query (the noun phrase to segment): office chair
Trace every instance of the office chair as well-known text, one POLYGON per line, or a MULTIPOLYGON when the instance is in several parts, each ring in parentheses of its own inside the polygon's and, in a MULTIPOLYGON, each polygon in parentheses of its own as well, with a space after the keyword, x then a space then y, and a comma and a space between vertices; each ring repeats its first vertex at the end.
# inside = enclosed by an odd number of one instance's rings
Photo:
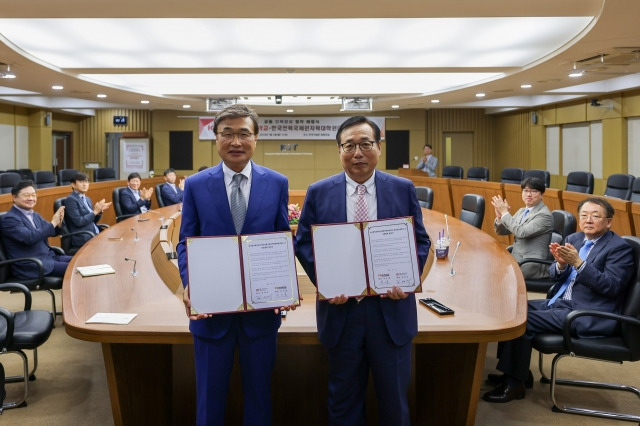
POLYGON ((79 172, 75 169, 62 169, 57 172, 57 178, 58 184, 59 186, 66 185, 70 185, 71 181, 71 178, 79 172))
POLYGON ((603 196, 614 197, 619 198, 625 200, 629 200, 631 196, 633 181, 634 183, 634 176, 629 174, 613 174, 608 177, 605 191, 603 196))
POLYGON ((160 183, 155 186, 155 189, 156 199, 159 207, 165 207, 165 204, 162 195, 162 188, 164 187, 165 183, 160 183))
POLYGON ((539 179, 544 182, 546 188, 549 188, 550 184, 550 174, 547 170, 531 169, 533 170, 529 170, 525 171, 522 180, 526 180, 525 179, 534 177, 539 179))
POLYGON ((93 170, 93 176, 94 182, 99 182, 112 180, 116 180, 116 173, 114 169, 112 168, 107 167, 105 168, 98 168, 93 170))
POLYGON ((4 194, 5 193, 10 193, 12 189, 16 184, 22 180, 21 175, 17 173, 13 172, 6 172, 0 174, 0 193, 4 194))
POLYGON ((130 217, 137 216, 137 213, 133 214, 123 214, 122 209, 120 203, 120 192, 128 187, 125 186, 123 187, 117 187, 113 189, 112 196, 113 207, 116 215, 116 223, 126 219, 130 217))
POLYGON ((416 195, 418 199, 419 203, 422 208, 432 209, 433 203, 433 198, 434 196, 433 191, 430 187, 420 186, 415 187, 416 195))
POLYGON ((53 328, 53 317, 45 310, 31 310, 31 294, 28 288, 21 284, 15 283, 0 284, 0 291, 21 292, 24 296, 24 309, 13 313, 0 307, 0 355, 15 354, 22 358, 23 368, 23 374, 19 376, 7 377, 5 382, 13 382, 22 381, 24 385, 24 391, 20 400, 16 401, 4 402, 0 410, 26 406, 26 400, 29 388, 29 382, 36 379, 35 374, 38 364, 37 348, 41 346, 48 340, 53 328), (24 350, 33 350, 33 368, 30 373, 28 359, 24 350))
POLYGON ((486 181, 490 180, 489 179, 489 169, 486 167, 470 167, 467 173, 467 180, 486 181))
POLYGON ((634 180, 632 187, 632 191, 630 199, 630 201, 635 202, 640 202, 640 177, 636 177, 634 180))
POLYGON ((518 168, 504 168, 501 173, 501 178, 500 182, 502 183, 521 184, 524 176, 524 169, 518 168))
POLYGON ((24 168, 22 169, 18 169, 18 170, 22 177, 22 180, 34 180, 34 174, 32 170, 28 168, 24 168))
POLYGON ((594 177, 592 173, 587 171, 571 171, 567 176, 567 183, 565 189, 566 191, 570 191, 591 194, 593 194, 594 186, 594 177))
POLYGON ((56 177, 53 172, 46 170, 38 170, 33 173, 33 178, 34 184, 36 189, 52 187, 56 186, 56 177))
POLYGON ((475 194, 465 194, 462 200, 462 207, 459 219, 479 229, 481 229, 485 211, 485 200, 481 195, 475 194))
MULTIPOLYGON (((563 244, 567 236, 576 232, 577 223, 577 219, 571 212, 564 210, 553 210, 551 213, 553 217, 554 224, 552 234, 551 243, 563 244)), ((540 278, 525 278, 525 284, 528 292, 547 293, 556 282, 549 277, 542 277, 540 278)), ((529 263, 544 264, 548 266, 555 261, 549 250, 546 259, 523 258, 519 263, 520 266, 529 263)))
MULTIPOLYGON (((92 231, 82 231, 70 232, 66 222, 66 218, 59 224, 61 243, 61 247, 65 254, 72 256, 82 247, 80 246, 73 246, 72 236, 85 235, 92 239, 95 235, 92 231)), ((53 206, 53 212, 55 213, 65 203, 66 197, 55 199, 53 206)), ((101 230, 108 228, 108 225, 102 224, 97 224, 98 228, 101 230)))
POLYGON ((463 179, 464 175, 464 170, 462 167, 458 166, 444 166, 442 174, 443 179, 444 178, 457 179, 463 179))
MULTIPOLYGON (((635 264, 633 276, 620 314, 587 310, 574 310, 565 319, 563 333, 542 333, 535 336, 532 342, 533 348, 539 351, 539 368, 544 380, 548 380, 551 386, 550 391, 551 399, 555 409, 566 413, 586 415, 597 417, 640 422, 640 416, 565 405, 559 403, 556 399, 555 391, 558 384, 572 386, 612 390, 621 390, 631 392, 640 398, 640 389, 632 386, 581 380, 558 378, 558 365, 560 360, 566 357, 572 358, 576 357, 622 364, 626 361, 631 362, 640 360, 640 286, 638 269, 640 265, 640 239, 636 237, 625 236, 624 238, 633 248, 635 264), (613 336, 591 338, 580 338, 574 336, 571 329, 574 321, 583 316, 590 316, 606 319, 616 320, 619 326, 613 336), (543 369, 543 354, 555 354, 552 363, 550 378, 545 375, 543 369)), ((590 374, 588 369, 580 371, 586 375, 590 374)))

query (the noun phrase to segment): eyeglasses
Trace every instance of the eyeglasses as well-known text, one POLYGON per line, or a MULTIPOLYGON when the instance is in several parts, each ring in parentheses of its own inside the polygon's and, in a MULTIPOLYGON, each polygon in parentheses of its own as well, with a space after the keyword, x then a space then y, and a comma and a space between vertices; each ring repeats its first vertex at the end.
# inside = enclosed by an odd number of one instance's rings
POLYGON ((359 147, 362 152, 369 151, 373 149, 375 142, 370 140, 366 140, 358 143, 349 142, 341 144, 340 145, 344 152, 348 153, 356 151, 356 148, 359 147))
POLYGON ((236 135, 241 142, 247 141, 250 140, 255 133, 247 132, 236 132, 238 133, 224 131, 226 132, 223 132, 217 133, 218 137, 221 141, 231 141, 233 140, 236 135))
POLYGON ((35 193, 23 193, 19 195, 22 198, 28 199, 29 198, 37 198, 37 194, 35 193))
POLYGON ((598 214, 581 214, 580 213, 579 218, 582 222, 590 218, 593 221, 598 221, 601 219, 603 219, 603 217, 598 214))
POLYGON ((539 190, 531 189, 523 189, 522 192, 524 194, 536 195, 540 193, 540 191, 539 190))

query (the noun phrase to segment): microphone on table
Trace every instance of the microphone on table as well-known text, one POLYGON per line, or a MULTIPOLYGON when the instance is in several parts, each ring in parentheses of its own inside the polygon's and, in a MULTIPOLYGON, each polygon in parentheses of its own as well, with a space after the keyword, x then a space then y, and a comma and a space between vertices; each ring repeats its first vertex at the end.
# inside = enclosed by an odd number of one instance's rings
POLYGON ((131 228, 131 230, 135 232, 135 240, 133 241, 137 241, 135 242, 139 241, 138 235, 136 230, 134 229, 136 228, 131 228))
POLYGON ((132 276, 137 276, 136 266, 137 262, 136 260, 131 258, 125 257, 125 261, 132 261, 134 262, 133 269, 131 273, 132 276))
POLYGON ((449 274, 451 276, 455 276, 456 274, 453 267, 453 263, 459 247, 461 243, 458 240, 456 247, 456 249, 450 262, 451 268, 449 274))
POLYGON ((159 219, 159 220, 164 221, 164 217, 163 214, 160 213, 154 210, 147 210, 147 213, 153 213, 160 216, 159 219))

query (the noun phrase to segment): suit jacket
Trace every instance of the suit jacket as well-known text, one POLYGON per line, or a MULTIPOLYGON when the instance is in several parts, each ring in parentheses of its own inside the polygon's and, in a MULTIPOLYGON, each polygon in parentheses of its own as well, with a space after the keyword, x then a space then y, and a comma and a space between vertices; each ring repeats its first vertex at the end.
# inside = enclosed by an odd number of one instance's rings
MULTIPOLYGON (((313 224, 338 223, 346 222, 346 178, 344 172, 314 183, 308 188, 296 235, 296 254, 307 274, 315 285, 315 267, 310 228, 313 224)), ((430 242, 423 224, 422 212, 415 194, 415 187, 409 180, 401 178, 376 170, 375 180, 377 199, 378 219, 408 216, 414 216, 417 243, 419 270, 422 271, 428 255, 430 242)), ((389 334, 396 345, 407 344, 417 333, 417 318, 415 298, 412 293, 404 300, 393 300, 385 297, 380 300, 380 305, 389 334)), ((343 305, 332 305, 325 301, 317 301, 317 322, 320 341, 327 347, 332 347, 337 344, 345 323, 347 308, 343 305)))
POLYGON ((434 155, 431 155, 427 160, 426 162, 423 162, 422 158, 421 158, 416 168, 424 171, 427 172, 430 177, 435 177, 436 175, 435 170, 437 166, 438 160, 434 155))
POLYGON ((132 189, 128 187, 120 190, 120 203, 121 209, 123 214, 138 214, 142 213, 140 209, 143 206, 150 210, 151 206, 151 200, 146 201, 141 198, 137 200, 132 189))
MULTIPOLYGON (((44 275, 50 274, 53 270, 55 253, 48 244, 48 238, 58 234, 59 230, 37 213, 33 212, 33 218, 36 228, 31 223, 23 213, 14 206, 1 218, 0 226, 2 241, 9 259, 28 257, 34 257, 40 259, 44 267, 44 275)), ((18 279, 36 279, 38 275, 38 268, 31 262, 18 262, 12 265, 12 272, 18 279)))
MULTIPOLYGON (((551 241, 554 223, 552 214, 544 203, 540 202, 530 210, 526 217, 522 221, 522 218, 526 207, 521 208, 513 215, 507 215, 502 217, 500 225, 494 222, 495 232, 499 235, 504 235, 513 234, 515 238, 511 253, 518 262, 525 258, 546 259, 552 259, 550 254, 549 245, 551 241)), ((525 278, 537 278, 548 277, 548 266, 543 264, 528 263, 521 266, 523 274, 525 278)))
MULTIPOLYGON (((96 235, 95 227, 102 216, 102 214, 95 215, 93 211, 93 207, 89 207, 81 198, 79 193, 74 191, 65 199, 65 222, 69 232, 89 231, 96 235)), ((71 245, 75 247, 80 247, 91 238, 88 234, 81 234, 79 235, 71 236, 71 245)), ((91 199, 85 195, 88 205, 93 206, 91 199)))
MULTIPOLYGON (((179 267, 183 285, 188 285, 188 274, 185 239, 194 236, 221 236, 236 235, 224 181, 222 163, 189 177, 185 183, 180 234, 177 249, 179 267)), ((290 229, 288 219, 288 181, 286 177, 272 170, 259 166, 252 162, 252 180, 248 206, 242 232, 243 234, 285 231, 290 229)), ((246 333, 251 337, 261 336, 276 331, 280 325, 280 315, 276 315, 272 309, 247 313, 214 315, 210 318, 190 322, 190 330, 195 335, 212 338, 219 338, 227 331, 234 315, 238 316, 246 333)), ((212 285, 227 285, 215 281, 215 271, 212 271, 212 285)))
MULTIPOLYGON (((573 310, 583 309, 619 313, 622 307, 633 272, 634 266, 633 249, 619 236, 611 231, 607 231, 597 242, 589 252, 584 269, 576 276, 572 292, 572 300, 566 301, 558 299, 553 306, 563 306, 567 305, 573 310)), ((576 319, 576 331, 578 336, 582 337, 611 335, 614 331, 617 323, 612 320, 606 320, 599 318, 586 316, 576 319)), ((549 269, 550 276, 555 279, 556 283, 549 293, 551 297, 556 293, 571 273, 571 268, 567 267, 561 274, 557 273, 555 262, 549 269)), ((571 244, 579 251, 584 244, 585 233, 579 232, 567 237, 566 241, 571 244)))
POLYGON ((183 190, 174 184, 175 190, 167 183, 162 186, 161 195, 165 205, 166 206, 177 204, 182 202, 183 198, 183 190))

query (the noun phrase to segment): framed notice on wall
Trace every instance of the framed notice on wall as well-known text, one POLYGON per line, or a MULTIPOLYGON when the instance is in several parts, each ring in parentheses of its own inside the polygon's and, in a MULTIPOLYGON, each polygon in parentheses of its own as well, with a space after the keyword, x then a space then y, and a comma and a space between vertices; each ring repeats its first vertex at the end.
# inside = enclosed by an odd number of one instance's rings
POLYGON ((143 177, 149 177, 149 167, 150 163, 149 158, 149 138, 120 138, 120 162, 119 179, 127 179, 127 177, 130 173, 135 172, 139 173, 143 177))

